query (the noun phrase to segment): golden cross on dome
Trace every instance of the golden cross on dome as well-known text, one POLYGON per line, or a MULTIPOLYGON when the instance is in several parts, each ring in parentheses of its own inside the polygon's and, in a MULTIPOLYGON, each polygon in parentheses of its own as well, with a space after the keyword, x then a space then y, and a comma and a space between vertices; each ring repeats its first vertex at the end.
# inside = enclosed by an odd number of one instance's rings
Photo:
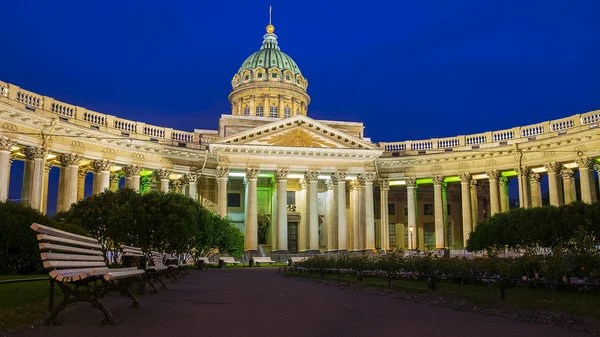
POLYGON ((272 22, 272 6, 270 6, 269 9, 269 23, 271 26, 272 22))
POLYGON ((272 8, 273 7, 269 6, 269 24, 266 28, 267 33, 269 34, 273 34, 275 28, 274 27, 272 24, 272 8))

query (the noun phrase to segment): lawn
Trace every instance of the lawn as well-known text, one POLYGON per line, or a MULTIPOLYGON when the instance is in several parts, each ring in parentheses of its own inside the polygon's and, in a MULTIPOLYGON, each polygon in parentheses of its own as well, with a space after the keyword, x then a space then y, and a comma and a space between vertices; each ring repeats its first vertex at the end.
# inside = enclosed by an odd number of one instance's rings
MULTIPOLYGON (((505 292, 505 300, 501 300, 501 291, 498 285, 485 286, 481 285, 468 285, 446 282, 438 282, 435 293, 450 298, 465 299, 475 305, 487 305, 533 309, 558 311, 574 315, 596 318, 600 319, 600 296, 597 294, 575 293, 528 289, 517 287, 506 287, 505 292)), ((417 292, 425 293, 434 291, 428 289, 426 280, 393 279, 392 284, 392 289, 400 291, 417 292)), ((354 275, 340 276, 340 282, 356 286, 388 288, 388 280, 383 278, 366 277, 360 283, 354 275)), ((308 277, 322 280, 321 274, 313 273, 311 277, 307 272, 300 274, 296 272, 293 277, 308 277)), ((338 281, 337 275, 331 274, 325 274, 325 280, 338 281)), ((291 275, 288 271, 287 275, 291 275)))
MULTIPOLYGON (((49 280, 6 284, 0 284, 0 333, 8 331, 17 327, 37 322, 48 314, 49 280)), ((42 275, 12 276, 0 276, 0 280, 36 278, 49 276, 47 273, 42 275)), ((60 292, 56 286, 55 291, 55 298, 60 297, 60 292)))

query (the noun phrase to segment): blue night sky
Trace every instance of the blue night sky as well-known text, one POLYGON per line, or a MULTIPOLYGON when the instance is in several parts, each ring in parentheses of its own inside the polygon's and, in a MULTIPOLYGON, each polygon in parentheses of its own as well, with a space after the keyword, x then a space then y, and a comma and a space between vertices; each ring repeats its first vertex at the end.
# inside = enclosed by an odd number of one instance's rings
MULTIPOLYGON (((268 19, 268 6, 273 5, 273 20, 282 50, 295 60, 309 81, 308 91, 312 98, 308 116, 318 119, 364 121, 366 136, 375 141, 396 141, 450 136, 496 130, 563 117, 600 108, 600 0, 555 1, 493 1, 471 0, 375 1, 352 4, 346 1, 111 1, 8 1, 1 6, 2 38, 0 46, 0 80, 76 105, 129 119, 191 131, 195 128, 216 129, 220 114, 231 113, 227 97, 231 89, 231 78, 248 55, 259 49, 268 19)), ((20 193, 11 187, 11 199, 20 193)))

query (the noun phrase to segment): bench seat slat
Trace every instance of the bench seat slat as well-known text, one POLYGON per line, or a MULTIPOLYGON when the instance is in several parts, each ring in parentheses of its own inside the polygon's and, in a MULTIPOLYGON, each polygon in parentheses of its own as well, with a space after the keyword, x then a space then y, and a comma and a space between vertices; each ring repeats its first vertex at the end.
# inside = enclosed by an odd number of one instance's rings
POLYGON ((59 260, 82 261, 104 261, 104 257, 100 255, 80 255, 74 254, 52 253, 41 253, 41 258, 44 262, 44 260, 59 260))
POLYGON ((101 267, 106 266, 105 262, 103 261, 98 262, 94 261, 73 261, 53 260, 47 260, 43 262, 44 268, 58 268, 81 267, 101 267))
POLYGON ((30 226, 34 231, 43 234, 47 234, 58 237, 63 237, 61 238, 76 240, 85 242, 98 244, 98 240, 94 238, 71 233, 35 223, 30 226))
POLYGON ((94 250, 75 247, 61 245, 49 243, 39 243, 39 249, 42 250, 47 250, 78 253, 84 254, 95 255, 103 255, 102 251, 98 250, 94 250))
POLYGON ((145 254, 137 253, 129 252, 125 252, 124 251, 123 256, 127 257, 128 256, 139 257, 143 257, 144 255, 145 254))
POLYGON ((114 271, 111 270, 109 273, 104 274, 104 279, 108 281, 113 280, 121 279, 123 278, 127 278, 144 274, 145 272, 144 270, 140 269, 128 271, 121 271, 121 269, 117 269, 114 271))
POLYGON ((127 268, 109 269, 107 268, 91 269, 91 275, 94 276, 99 276, 107 274, 105 273, 116 272, 127 272, 132 271, 139 270, 138 268, 134 267, 125 267, 127 268))
POLYGON ((103 268, 84 268, 72 269, 54 270, 49 273, 50 276, 58 281, 63 282, 72 282, 87 278, 92 276, 91 273, 92 270, 109 270, 105 267, 103 268))
POLYGON ((92 243, 81 241, 70 239, 54 236, 46 234, 39 234, 37 235, 38 241, 45 241, 56 242, 60 243, 83 247, 100 249, 101 247, 100 245, 96 243, 92 243))

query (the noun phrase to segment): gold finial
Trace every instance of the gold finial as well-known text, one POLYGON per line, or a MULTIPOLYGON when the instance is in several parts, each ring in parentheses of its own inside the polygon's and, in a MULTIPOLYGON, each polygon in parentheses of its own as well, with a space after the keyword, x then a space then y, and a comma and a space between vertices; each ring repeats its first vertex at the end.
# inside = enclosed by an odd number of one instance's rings
POLYGON ((269 10, 269 24, 266 28, 267 33, 271 34, 273 33, 275 28, 274 27, 272 24, 272 8, 270 5, 269 10))

